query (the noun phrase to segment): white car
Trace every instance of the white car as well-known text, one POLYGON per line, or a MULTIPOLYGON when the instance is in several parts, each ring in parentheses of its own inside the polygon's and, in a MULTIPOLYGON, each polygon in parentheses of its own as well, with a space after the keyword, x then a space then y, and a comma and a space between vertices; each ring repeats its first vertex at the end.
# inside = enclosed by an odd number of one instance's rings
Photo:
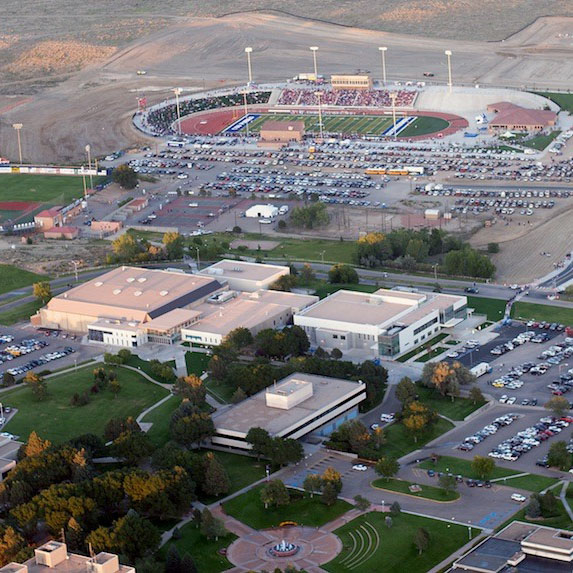
POLYGON ((383 422, 390 422, 394 421, 395 414, 393 413, 389 413, 387 414, 381 414, 380 416, 380 420, 383 422))
POLYGON ((374 431, 375 430, 376 430, 380 427, 379 424, 375 423, 373 423, 370 427, 370 429, 374 431))
POLYGON ((357 464, 352 466, 352 469, 356 471, 367 471, 368 467, 362 464, 357 464))
POLYGON ((505 404, 508 400, 508 396, 506 395, 502 395, 502 396, 499 400, 499 402, 505 404))
POLYGON ((515 493, 511 495, 511 500, 516 501, 522 503, 526 501, 526 496, 523 495, 518 493, 515 493))
POLYGON ((8 432, 0 432, 0 437, 3 437, 8 438, 13 440, 17 437, 16 436, 8 432))
POLYGON ((516 397, 510 397, 507 401, 506 403, 509 405, 513 405, 516 401, 516 397))

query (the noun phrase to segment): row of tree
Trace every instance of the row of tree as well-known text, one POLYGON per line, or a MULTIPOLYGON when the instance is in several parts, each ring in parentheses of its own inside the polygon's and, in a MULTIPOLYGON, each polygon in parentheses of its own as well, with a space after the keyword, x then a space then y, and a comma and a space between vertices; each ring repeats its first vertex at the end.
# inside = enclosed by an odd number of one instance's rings
POLYGON ((112 254, 107 257, 110 264, 125 262, 144 262, 152 260, 171 260, 180 259, 184 256, 185 248, 184 237, 176 232, 168 232, 164 234, 162 241, 162 246, 157 246, 142 238, 138 238, 130 233, 123 234, 112 242, 112 254))
POLYGON ((246 442, 251 445, 252 451, 259 459, 262 457, 269 459, 272 464, 276 466, 282 466, 291 463, 298 463, 304 456, 304 450, 301 443, 297 440, 289 438, 284 438, 277 436, 271 437, 267 430, 259 427, 253 427, 248 432, 246 436, 246 442))

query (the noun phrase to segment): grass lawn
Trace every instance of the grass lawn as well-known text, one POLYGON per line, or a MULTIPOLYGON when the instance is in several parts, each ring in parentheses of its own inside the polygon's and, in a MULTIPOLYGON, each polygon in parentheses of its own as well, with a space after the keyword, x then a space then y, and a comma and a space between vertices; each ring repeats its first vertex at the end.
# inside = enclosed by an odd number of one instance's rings
POLYGON ((496 322, 502 318, 505 311, 506 301, 482 297, 468 296, 468 308, 475 308, 475 313, 478 314, 486 315, 489 320, 496 322))
POLYGON ((321 526, 333 520, 353 507, 340 499, 335 504, 329 507, 321 503, 319 495, 312 498, 307 494, 294 490, 289 490, 292 499, 286 507, 265 509, 260 499, 260 493, 263 486, 258 486, 227 502, 223 506, 226 513, 256 529, 263 529, 277 526, 284 521, 294 521, 301 525, 314 527, 321 526))
POLYGON ((386 480, 385 478, 381 478, 374 481, 372 485, 376 488, 406 494, 437 501, 452 501, 458 499, 461 495, 456 491, 451 491, 449 492, 442 488, 425 485, 419 485, 422 488, 420 492, 413 493, 408 489, 414 483, 393 478, 386 480))
MULTIPOLYGON (((341 553, 333 560, 321 567, 333 573, 342 573, 350 570, 363 571, 402 571, 410 573, 425 573, 431 569, 468 541, 468 527, 403 513, 393 519, 393 525, 389 529, 385 524, 385 514, 371 512, 352 521, 333 532, 341 539, 343 546, 341 553), (413 540, 417 530, 422 527, 430 533, 429 547, 420 555, 413 540)), ((479 530, 471 528, 472 537, 478 534, 479 530)))
POLYGON ((423 436, 419 437, 416 443, 414 439, 402 424, 398 423, 393 423, 385 429, 386 442, 381 448, 381 454, 399 458, 412 451, 419 449, 427 443, 454 427, 451 423, 446 420, 439 418, 437 422, 430 427, 430 429, 424 432, 423 436))
MULTIPOLYGON (((83 181, 81 176, 72 176, 16 174, 12 175, 3 175, 0 179, 0 201, 16 200, 21 201, 48 202, 65 205, 83 195, 83 181)), ((94 186, 102 182, 105 178, 99 177, 94 177, 94 186)))
POLYGON ((484 405, 487 401, 473 403, 470 399, 464 398, 457 398, 452 402, 450 398, 445 398, 433 389, 418 385, 417 390, 420 401, 447 417, 454 420, 463 420, 470 414, 484 405))
POLYGON ((446 352, 447 348, 442 346, 440 346, 433 348, 428 354, 428 352, 423 355, 416 360, 418 362, 426 362, 433 358, 442 354, 446 352))
MULTIPOLYGON (((465 478, 479 479, 478 475, 474 473, 471 467, 471 460, 464 459, 448 456, 441 456, 435 465, 429 458, 418 465, 423 469, 434 469, 435 471, 448 472, 461 475, 465 478)), ((518 474, 519 472, 499 467, 495 467, 493 472, 489 478, 490 479, 500 478, 518 474)))
POLYGON ((148 434, 153 444, 159 447, 164 445, 169 439, 169 430, 172 413, 178 408, 181 403, 180 397, 172 396, 168 400, 147 414, 142 421, 153 424, 148 432, 148 434))
POLYGON ((569 93, 543 92, 535 92, 540 95, 549 99, 559 105, 562 109, 571 113, 573 112, 573 94, 569 93))
MULTIPOLYGON (((418 346, 406 354, 396 360, 400 362, 405 362, 414 356, 422 352, 428 345, 432 345, 436 344, 441 341, 450 335, 446 333, 440 333, 440 334, 418 346)), ((447 341, 446 344, 450 344, 447 341)), ((441 351, 442 353, 445 349, 441 351)))
POLYGON ((93 433, 101 436, 108 420, 115 417, 136 416, 142 411, 165 396, 167 392, 160 387, 149 382, 135 372, 124 369, 118 369, 118 379, 122 389, 116 397, 107 389, 93 396, 90 403, 81 407, 72 407, 69 402, 75 392, 82 393, 91 387, 93 379, 93 369, 101 365, 91 365, 72 372, 52 378, 47 381, 49 396, 42 402, 37 401, 28 387, 22 386, 4 393, 3 402, 19 410, 4 429, 25 439, 32 430, 36 430, 40 436, 55 443, 60 443, 79 435, 87 433, 93 433))
POLYGON ((560 479, 534 474, 529 474, 529 475, 521 477, 512 478, 505 481, 497 482, 505 485, 534 492, 539 492, 558 483, 560 479))
POLYGON ((34 273, 17 267, 13 265, 4 264, 0 264, 0 272, 2 277, 2 281, 0 281, 0 294, 6 293, 19 288, 29 286, 36 282, 48 280, 51 277, 34 273))
POLYGON ((538 321, 542 321, 562 323, 566 325, 573 325, 573 309, 557 306, 542 304, 528 303, 519 301, 515 303, 512 308, 511 316, 514 318, 533 319, 538 321))
POLYGON ((33 301, 27 302, 12 308, 0 312, 0 325, 8 326, 19 322, 26 321, 43 306, 44 306, 42 302, 34 299, 33 301))
MULTIPOLYGON (((227 452, 212 450, 216 457, 221 463, 227 472, 231 483, 231 487, 229 494, 233 493, 265 477, 265 471, 266 461, 258 461, 253 457, 227 452)), ((218 498, 212 497, 200 500, 207 504, 212 503, 221 497, 225 497, 228 493, 218 498)), ((206 453, 205 449, 199 453, 206 453)))
POLYGON ((525 141, 518 142, 525 147, 532 148, 538 150, 543 150, 556 138, 557 138, 561 131, 558 130, 550 132, 549 134, 541 134, 534 137, 525 141))
POLYGON ((398 137, 403 138, 414 137, 414 136, 430 134, 447 128, 449 124, 448 122, 441 118, 426 116, 421 116, 399 133, 398 137))
MULTIPOLYGON (((126 363, 126 365, 139 369, 155 380, 162 383, 168 383, 165 379, 157 377, 152 371, 150 364, 150 362, 142 359, 138 356, 133 354, 126 363)), ((168 363, 174 368, 175 366, 175 361, 169 361, 168 363)))
POLYGON ((211 356, 204 353, 198 352, 185 352, 185 360, 188 374, 194 374, 200 376, 206 370, 211 357, 211 356))
POLYGON ((514 521, 531 522, 537 525, 541 525, 569 530, 573 529, 573 525, 560 500, 558 500, 559 515, 552 517, 533 520, 529 520, 526 516, 526 508, 527 502, 524 502, 524 504, 518 512, 495 529, 495 531, 499 531, 505 527, 510 523, 514 521))
POLYGON ((202 536, 199 529, 194 524, 190 523, 184 526, 180 529, 181 535, 181 539, 170 541, 163 546, 159 552, 160 558, 165 559, 170 545, 174 543, 176 545, 181 556, 188 552, 191 555, 199 573, 216 573, 230 569, 232 566, 225 556, 218 554, 219 550, 227 547, 237 538, 234 534, 230 533, 225 537, 218 540, 209 540, 202 536))
POLYGON ((204 382, 208 392, 214 396, 219 402, 226 403, 231 403, 232 399, 235 389, 225 383, 212 378, 207 378, 204 382))

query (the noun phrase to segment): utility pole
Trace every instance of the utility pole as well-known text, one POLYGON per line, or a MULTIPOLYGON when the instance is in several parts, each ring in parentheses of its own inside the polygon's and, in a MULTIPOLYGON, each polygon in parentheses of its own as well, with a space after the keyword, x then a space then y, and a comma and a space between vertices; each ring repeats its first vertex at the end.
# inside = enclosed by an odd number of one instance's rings
POLYGON ((17 136, 19 155, 19 163, 21 166, 23 162, 22 157, 22 152, 21 139, 20 132, 24 124, 20 123, 15 123, 11 125, 16 131, 17 132, 17 136))

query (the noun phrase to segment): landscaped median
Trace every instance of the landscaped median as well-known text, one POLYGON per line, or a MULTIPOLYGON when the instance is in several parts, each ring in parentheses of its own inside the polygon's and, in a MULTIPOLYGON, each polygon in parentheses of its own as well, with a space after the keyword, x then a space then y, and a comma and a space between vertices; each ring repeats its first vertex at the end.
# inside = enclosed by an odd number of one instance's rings
POLYGON ((460 495, 457 491, 448 491, 442 488, 426 485, 415 484, 407 481, 393 478, 388 479, 381 478, 373 481, 371 485, 375 488, 392 492, 430 500, 437 502, 450 502, 459 499, 460 495), (412 486, 419 491, 411 491, 412 486))

